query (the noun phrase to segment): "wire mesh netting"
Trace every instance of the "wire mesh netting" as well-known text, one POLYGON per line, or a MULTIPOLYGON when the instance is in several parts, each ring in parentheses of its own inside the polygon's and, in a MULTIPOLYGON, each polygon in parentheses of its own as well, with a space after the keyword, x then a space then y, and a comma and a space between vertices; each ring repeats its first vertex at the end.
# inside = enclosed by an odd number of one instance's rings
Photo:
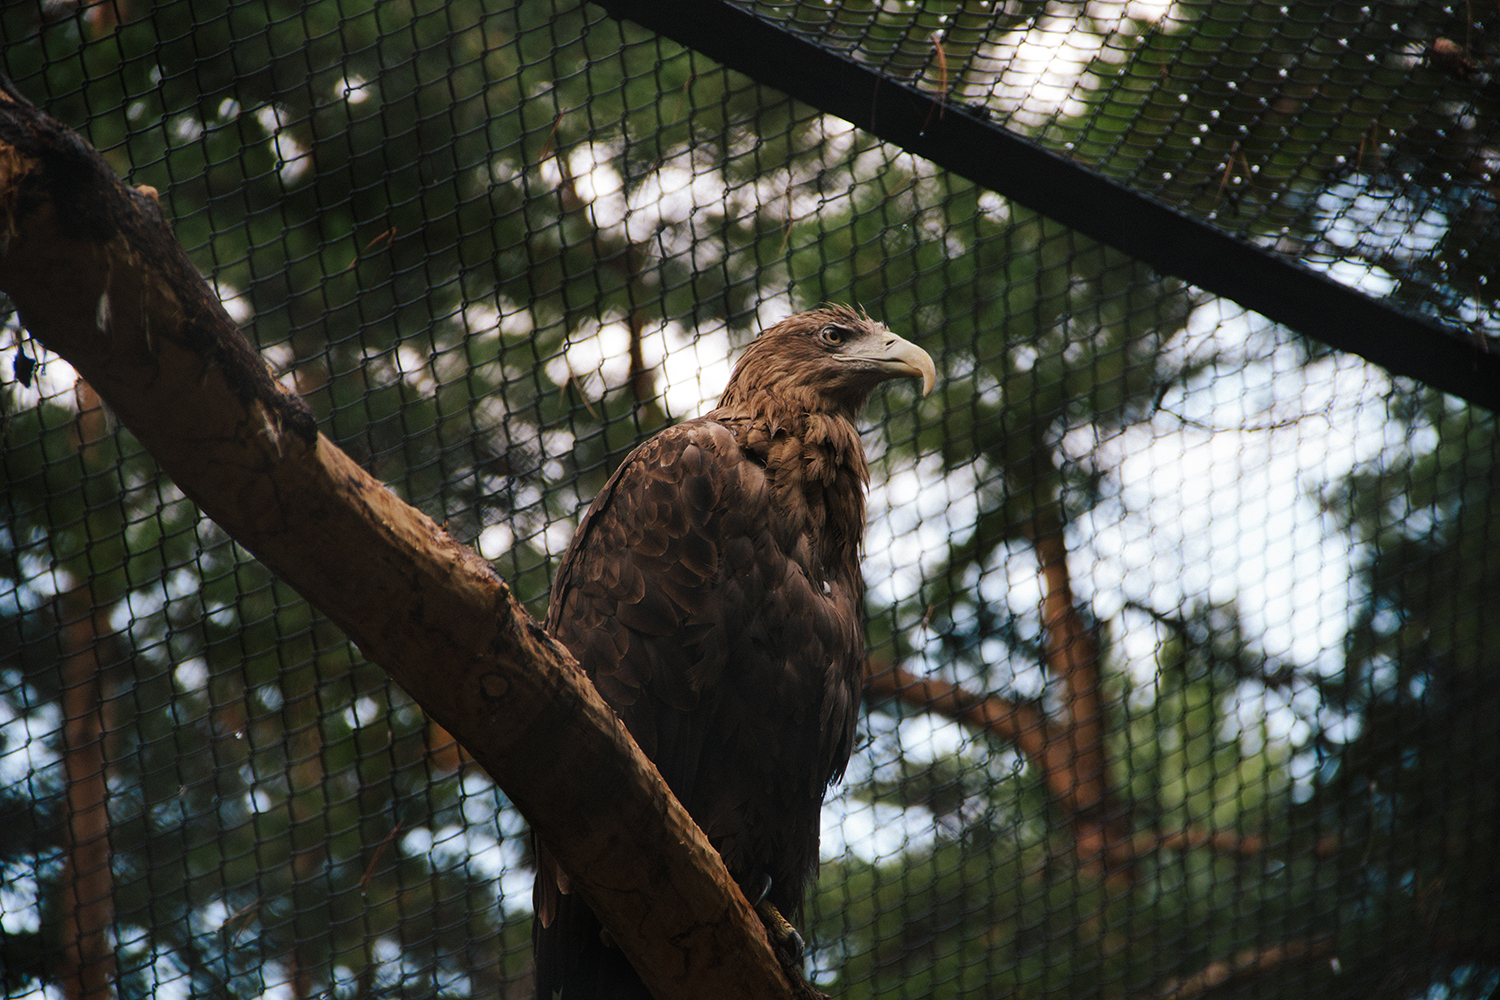
MULTIPOLYGON (((737 351, 766 324, 821 302, 857 302, 938 360, 938 390, 882 389, 862 425, 873 472, 865 564, 871 673, 853 761, 823 810, 821 875, 802 919, 811 981, 835 997, 1486 997, 1500 980, 1500 571, 1493 415, 1347 356, 1065 228, 773 89, 587 4, 346 0, 162 3, 10 3, 0 10, 4 70, 29 97, 81 132, 130 183, 155 187, 180 239, 284 384, 305 396, 331 440, 494 564, 536 615, 580 514, 630 448, 658 428, 711 409, 737 351)), ((486 774, 326 620, 199 513, 65 362, 35 344, 4 304, 4 530, 0 532, 0 979, 8 996, 529 996, 532 853, 525 822, 486 774)), ((1222 226, 1485 337, 1494 331, 1493 10, 1428 5, 1099 3, 756 5, 756 12, 911 79, 1222 226)))
POLYGON ((767 21, 898 80, 982 114, 1060 154, 1236 236, 1483 339, 1500 333, 1490 282, 1497 251, 1496 172, 1500 165, 1496 128, 1497 11, 1471 4, 1230 2, 1012 3, 905 3, 747 2, 739 5, 767 21))

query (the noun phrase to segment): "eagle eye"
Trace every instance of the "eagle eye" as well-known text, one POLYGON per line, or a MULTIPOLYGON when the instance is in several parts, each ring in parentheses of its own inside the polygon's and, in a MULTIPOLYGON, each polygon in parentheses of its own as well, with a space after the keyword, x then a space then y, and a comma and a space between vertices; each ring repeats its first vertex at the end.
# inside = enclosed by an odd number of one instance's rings
POLYGON ((847 331, 839 327, 830 325, 823 328, 820 333, 820 338, 823 343, 832 346, 838 346, 844 343, 848 335, 847 331))

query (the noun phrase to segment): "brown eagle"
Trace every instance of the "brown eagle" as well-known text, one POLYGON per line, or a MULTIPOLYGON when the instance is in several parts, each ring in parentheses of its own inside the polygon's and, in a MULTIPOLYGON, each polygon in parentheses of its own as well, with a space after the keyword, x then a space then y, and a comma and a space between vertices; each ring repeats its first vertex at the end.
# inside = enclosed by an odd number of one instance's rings
MULTIPOLYGON (((854 419, 880 382, 899 377, 921 378, 924 396, 936 380, 930 356, 862 313, 836 305, 795 315, 764 331, 742 354, 716 410, 660 432, 631 453, 592 503, 562 561, 551 597, 546 628, 570 650, 717 850, 778 941, 801 947, 781 914, 796 914, 817 864, 820 807, 826 787, 844 773, 854 738, 864 656, 861 556, 868 468, 854 419)), ((537 997, 576 1000, 651 996, 539 843, 534 934, 537 997)))

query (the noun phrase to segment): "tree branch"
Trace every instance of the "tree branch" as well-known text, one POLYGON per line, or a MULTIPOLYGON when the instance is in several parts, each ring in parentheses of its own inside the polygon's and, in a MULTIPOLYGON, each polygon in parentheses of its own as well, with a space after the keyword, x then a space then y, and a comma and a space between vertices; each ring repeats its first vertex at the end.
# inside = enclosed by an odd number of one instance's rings
MULTIPOLYGON (((1038 770, 1051 797, 1072 816, 1091 808, 1089 799, 1080 799, 1069 742, 1034 704, 993 695, 977 694, 951 682, 918 677, 899 665, 882 666, 867 662, 865 694, 879 699, 893 699, 956 720, 1014 746, 1038 770)), ((1181 830, 1162 832, 1145 831, 1110 841, 1110 859, 1119 864, 1160 851, 1205 848, 1218 854, 1248 857, 1266 854, 1270 845, 1263 836, 1189 827, 1181 830)), ((1337 838, 1327 837, 1318 840, 1313 851, 1319 857, 1330 856, 1337 848, 1337 838)))
POLYGON ((1029 703, 1012 701, 996 695, 981 695, 968 691, 959 685, 931 678, 920 678, 898 665, 880 667, 872 661, 867 664, 865 693, 874 697, 895 699, 967 724, 1012 744, 1041 770, 1052 794, 1066 801, 1071 795, 1073 784, 1067 777, 1066 759, 1056 751, 1057 744, 1049 723, 1037 707, 1029 703))
POLYGON ((1015 745, 1041 773, 1050 796, 1066 811, 1076 854, 1083 868, 1120 876, 1136 855, 1125 811, 1117 806, 1108 779, 1097 638, 1074 603, 1060 519, 1039 513, 1033 516, 1027 533, 1036 552, 1043 581, 1044 656, 1048 672, 1064 684, 1064 711, 1050 719, 1036 706, 992 696, 980 696, 941 681, 919 679, 897 667, 867 671, 867 690, 878 696, 894 697, 971 724, 1015 745))
MULTIPOLYGON (((117 962, 109 936, 115 920, 108 773, 113 707, 104 689, 110 637, 109 608, 99 606, 89 579, 77 579, 58 598, 62 654, 60 665, 66 809, 63 827, 64 867, 61 890, 62 950, 59 978, 63 995, 70 1000, 109 1000, 116 995, 117 962)), ((88 383, 80 379, 75 387, 79 407, 74 441, 88 473, 100 472, 99 444, 107 435, 103 405, 88 383)))
POLYGON ((1163 1000, 1193 1000, 1236 979, 1268 973, 1291 961, 1314 959, 1329 955, 1333 950, 1333 940, 1321 939, 1309 941, 1292 941, 1260 948, 1243 950, 1230 958, 1211 962, 1195 973, 1184 978, 1170 981, 1164 986, 1159 995, 1163 1000))
POLYGON ((64 925, 60 974, 62 994, 70 1000, 108 1000, 115 996, 116 962, 109 936, 114 922, 114 888, 108 802, 106 741, 109 734, 109 704, 104 694, 101 649, 110 630, 107 609, 98 608, 88 581, 79 581, 59 597, 63 653, 61 666, 66 810, 63 826, 64 862, 60 908, 64 925))
MULTIPOLYGON (((1217 854, 1253 857, 1268 854, 1272 845, 1265 837, 1254 834, 1242 834, 1231 831, 1206 830, 1196 827, 1188 827, 1181 830, 1166 832, 1139 832, 1131 840, 1131 850, 1136 857, 1160 851, 1205 848, 1217 854)), ((1310 853, 1315 857, 1324 858, 1333 856, 1338 850, 1339 842, 1336 836, 1324 836, 1311 843, 1310 853)))
POLYGON ((299 398, 277 384, 174 239, 150 191, 126 187, 85 141, 30 105, 7 84, 0 98, 0 284, 35 337, 75 366, 187 495, 223 528, 339 626, 370 660, 383 666, 434 720, 458 738, 521 810, 658 997, 791 997, 794 990, 770 950, 764 931, 706 839, 566 652, 528 616, 490 565, 398 498, 317 432, 311 413, 299 398))
POLYGON ((1111 862, 1127 861, 1134 854, 1128 850, 1129 831, 1123 810, 1117 809, 1109 786, 1097 636, 1086 624, 1074 601, 1061 518, 1038 513, 1033 519, 1030 535, 1044 583, 1042 613, 1048 671, 1064 683, 1065 722, 1059 726, 1052 742, 1061 747, 1076 809, 1071 815, 1077 853, 1085 867, 1102 866, 1107 873, 1112 871, 1111 862))

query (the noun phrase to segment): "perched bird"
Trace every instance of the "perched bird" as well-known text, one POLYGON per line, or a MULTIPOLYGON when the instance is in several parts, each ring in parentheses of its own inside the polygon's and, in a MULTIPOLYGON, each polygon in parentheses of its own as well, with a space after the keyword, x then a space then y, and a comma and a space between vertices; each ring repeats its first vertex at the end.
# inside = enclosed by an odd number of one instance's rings
MULTIPOLYGON (((837 305, 794 315, 766 330, 743 352, 716 410, 660 432, 631 453, 592 503, 562 561, 551 596, 546 628, 568 648, 717 850, 787 956, 801 945, 783 915, 796 915, 817 865, 820 808, 825 789, 844 773, 854 738, 864 659, 861 557, 868 469, 854 419, 879 383, 892 378, 920 378, 925 396, 937 377, 930 356, 862 313, 837 305)), ((534 936, 537 996, 545 999, 648 998, 650 994, 539 843, 534 936)))

